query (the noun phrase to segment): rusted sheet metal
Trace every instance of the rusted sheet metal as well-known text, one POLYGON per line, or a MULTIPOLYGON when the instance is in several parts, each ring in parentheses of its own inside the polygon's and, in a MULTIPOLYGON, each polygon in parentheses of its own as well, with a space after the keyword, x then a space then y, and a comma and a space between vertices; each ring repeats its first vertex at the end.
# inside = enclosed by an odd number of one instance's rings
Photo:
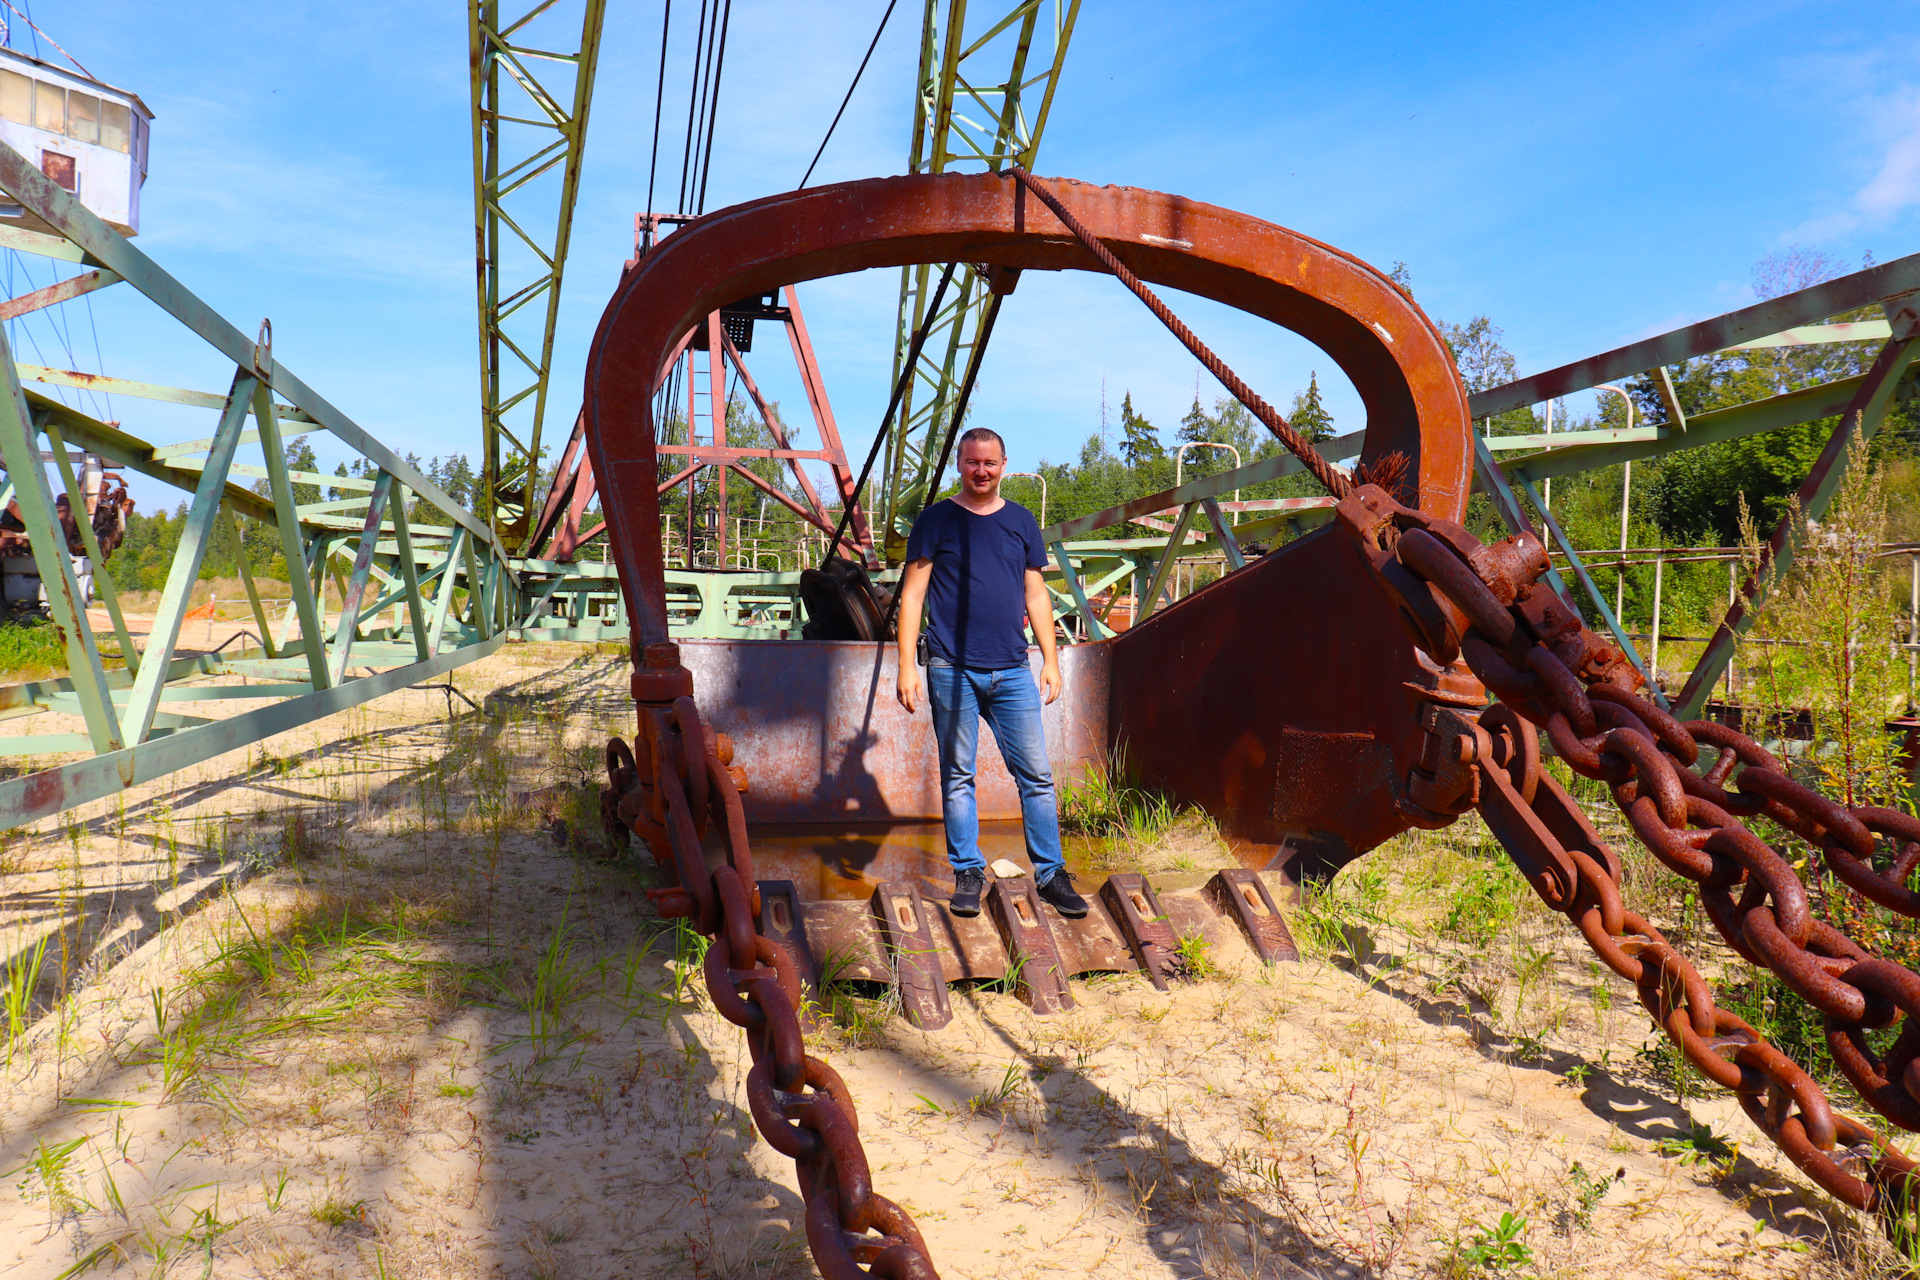
POLYGON ((883 881, 870 902, 892 963, 901 1007, 912 1024, 923 1030, 938 1030, 953 1019, 931 916, 915 884, 910 881, 883 881))
POLYGON ((1009 969, 1007 953, 999 932, 991 917, 985 913, 962 917, 952 915, 944 901, 928 901, 929 922, 934 934, 942 969, 942 980, 948 983, 963 981, 989 981, 1003 978, 1009 969))
POLYGON ((1012 961, 1016 993, 1036 1014, 1052 1014, 1075 1006, 1068 983, 1069 973, 1056 944, 1049 920, 1055 918, 1040 898, 1032 877, 1024 875, 1016 877, 991 877, 987 903, 1012 961))
POLYGON ((817 997, 819 971, 807 939, 801 902, 791 880, 758 881, 761 898, 761 909, 756 923, 757 931, 783 950, 794 963, 804 988, 810 997, 817 997))
MULTIPOLYGON (((698 319, 737 298, 796 282, 877 267, 958 261, 1024 269, 1101 270, 1098 260, 1010 176, 987 173, 918 175, 853 182, 770 197, 697 219, 634 263, 605 311, 590 353, 585 391, 588 439, 627 599, 633 607, 635 648, 667 640, 653 393, 679 340, 698 319)), ((1157 192, 1050 180, 1047 188, 1143 280, 1216 299, 1294 330, 1326 351, 1360 391, 1368 425, 1366 464, 1398 451, 1410 459, 1409 485, 1423 507, 1457 517, 1468 493, 1471 460, 1465 395, 1438 331, 1402 290, 1375 269, 1324 244, 1249 215, 1157 192)))
POLYGON ((1254 872, 1241 868, 1229 868, 1218 872, 1208 884, 1208 890, 1225 915, 1237 922, 1255 951, 1265 964, 1299 961, 1298 950, 1285 921, 1262 879, 1254 872))
POLYGON ((1162 908, 1176 944, 1182 939, 1197 938, 1216 956, 1243 946, 1239 931, 1225 921, 1216 902, 1204 889, 1205 876, 1193 874, 1165 877, 1156 888, 1156 900, 1162 908))
POLYGON ((1172 926, 1149 881, 1139 873, 1115 873, 1102 886, 1100 897, 1133 953, 1138 966, 1158 990, 1167 991, 1169 978, 1177 970, 1176 939, 1172 926))
POLYGON ((821 981, 849 980, 888 983, 893 982, 893 973, 875 919, 866 901, 807 901, 801 906, 804 926, 821 981))
POLYGON ((1308 535, 1165 609, 1108 643, 1112 651, 1110 733, 1139 779, 1216 816, 1229 839, 1273 850, 1274 866, 1296 880, 1328 871, 1414 825, 1440 825, 1406 797, 1408 779, 1426 749, 1423 709, 1432 702, 1478 705, 1485 700, 1481 685, 1460 668, 1441 669, 1417 648, 1381 593, 1358 588, 1371 572, 1349 538, 1330 528, 1308 535))
POLYGON ((1092 973, 1133 971, 1138 966, 1124 935, 1098 896, 1089 896, 1089 913, 1080 919, 1070 919, 1050 911, 1049 922, 1067 974, 1074 975, 1092 973))
MULTIPOLYGON (((752 788, 742 799, 752 823, 840 823, 941 817, 937 749, 928 712, 909 716, 897 702, 895 647, 864 642, 692 640, 680 642, 681 661, 693 672, 694 691, 712 728, 732 737, 736 763, 747 770, 752 788)), ((1087 763, 1106 759, 1107 645, 1075 645, 1060 650, 1065 692, 1043 714, 1051 761, 1057 779, 1075 778, 1087 763)), ((1018 796, 990 732, 983 724, 977 768, 978 801, 982 820, 1019 818, 1018 796)))

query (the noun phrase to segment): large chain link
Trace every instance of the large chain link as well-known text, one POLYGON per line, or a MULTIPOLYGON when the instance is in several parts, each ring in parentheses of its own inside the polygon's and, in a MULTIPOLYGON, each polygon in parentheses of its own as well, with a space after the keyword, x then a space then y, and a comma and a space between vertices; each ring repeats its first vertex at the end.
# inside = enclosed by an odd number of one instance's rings
MULTIPOLYGON (((629 831, 642 837, 671 881, 647 892, 664 918, 686 918, 710 941, 703 966, 707 991, 720 1014, 745 1031, 752 1062, 746 1083, 750 1113, 768 1144, 795 1161, 806 1212, 805 1231, 814 1258, 825 1280, 857 1280, 869 1276, 900 1280, 939 1280, 925 1245, 908 1211, 874 1192, 851 1093, 832 1067, 807 1053, 799 1015, 802 999, 799 977, 786 954, 756 930, 760 900, 737 780, 728 768, 731 746, 705 727, 691 695, 638 699, 639 732, 633 749, 617 737, 607 747, 608 787, 601 804, 611 832, 623 843, 629 831), (703 848, 710 826, 717 827, 726 856, 711 872, 703 848)), ((682 687, 676 649, 671 645, 653 645, 646 654, 646 671, 635 674, 636 694, 682 687)))
POLYGON ((1916 1185, 1916 1164, 1861 1123, 1834 1111, 1814 1079, 1739 1017, 1715 1005, 1707 981, 1653 926, 1621 903, 1619 861, 1537 759, 1539 729, 1573 772, 1607 784, 1635 834, 1662 863, 1695 884, 1704 910, 1730 948, 1820 1009, 1833 1059, 1865 1101, 1895 1126, 1920 1132, 1920 975, 1871 953, 1814 913, 1798 873, 1742 820, 1763 815, 1818 849, 1830 873, 1872 902, 1920 919, 1920 896, 1905 883, 1920 860, 1920 822, 1890 809, 1842 806, 1799 782, 1753 739, 1718 723, 1678 720, 1636 692, 1642 681, 1622 652, 1586 628, 1575 611, 1541 580, 1549 562, 1540 542, 1527 532, 1488 547, 1459 525, 1406 508, 1375 486, 1363 486, 1341 501, 1338 514, 1426 650, 1441 662, 1464 660, 1500 702, 1480 715, 1471 747, 1481 771, 1480 811, 1543 900, 1573 921, 1598 957, 1633 986, 1648 1012, 1702 1075, 1737 1093, 1745 1113, 1814 1181, 1848 1205, 1881 1212, 1890 1225, 1905 1212, 1916 1185), (1869 1046, 1865 1032, 1890 1026, 1904 1014, 1909 1020, 1884 1060, 1869 1046), (1877 869, 1879 836, 1892 842, 1890 867, 1877 869))

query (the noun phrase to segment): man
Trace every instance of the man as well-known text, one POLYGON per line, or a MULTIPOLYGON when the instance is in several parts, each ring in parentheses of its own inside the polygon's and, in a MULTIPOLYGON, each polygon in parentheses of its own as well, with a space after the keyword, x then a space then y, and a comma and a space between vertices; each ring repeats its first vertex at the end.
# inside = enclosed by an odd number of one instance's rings
POLYGON ((1057 807, 1042 726, 1041 692, 1050 705, 1062 689, 1049 596, 1042 580, 1047 555, 1033 514, 999 494, 1006 460, 1004 441, 989 428, 973 428, 959 438, 960 494, 923 510, 909 535, 898 631, 898 699, 909 714, 916 713, 923 691, 916 653, 925 608, 930 606, 929 659, 925 682, 938 742, 947 851, 957 883, 948 909, 957 916, 977 916, 985 883, 985 863, 979 850, 975 774, 979 721, 986 718, 1019 791, 1026 846, 1041 896, 1065 916, 1079 919, 1090 909, 1063 866, 1057 807), (1029 620, 1044 661, 1037 689, 1029 668, 1023 624, 1029 620))

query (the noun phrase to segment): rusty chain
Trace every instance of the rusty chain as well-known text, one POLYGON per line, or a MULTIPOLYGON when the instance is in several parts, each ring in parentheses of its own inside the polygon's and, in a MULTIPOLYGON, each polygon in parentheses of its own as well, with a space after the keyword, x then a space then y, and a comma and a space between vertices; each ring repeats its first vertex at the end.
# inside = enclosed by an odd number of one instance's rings
POLYGON ((760 899, 740 796, 741 778, 731 764, 732 744, 703 724, 675 644, 651 644, 632 680, 640 727, 633 747, 614 737, 606 749, 609 785, 600 802, 611 833, 623 843, 629 832, 640 835, 670 879, 667 887, 646 890, 663 918, 686 918, 709 942, 703 967, 707 990, 717 1012, 745 1031, 752 1062, 745 1086, 752 1118, 766 1142, 796 1163, 809 1247, 825 1280, 939 1280, 925 1245, 908 1211, 874 1192, 851 1093, 832 1067, 807 1053, 800 1016, 802 1001, 799 977, 786 953, 756 931, 760 899), (710 872, 703 844, 710 828, 717 828, 726 857, 710 872))
POLYGON ((1903 1130, 1920 1128, 1920 975, 1868 952, 1813 912, 1798 872, 1741 820, 1763 815, 1818 848, 1830 872, 1870 901, 1920 919, 1920 896, 1904 883, 1920 859, 1920 821, 1888 809, 1842 806, 1798 782, 1755 740, 1718 723, 1678 720, 1636 692, 1642 681, 1622 652, 1586 628, 1575 611, 1540 579, 1549 565, 1543 546, 1528 532, 1488 547, 1459 525, 1404 507, 1376 486, 1362 486, 1342 500, 1337 512, 1424 649, 1443 664, 1462 658, 1498 700, 1460 735, 1458 755, 1477 765, 1479 782, 1456 812, 1476 806, 1542 900, 1569 918, 1604 964, 1634 985, 1641 1003, 1694 1067, 1738 1096, 1747 1115, 1814 1181, 1846 1204, 1882 1213, 1891 1233, 1916 1189, 1916 1164, 1866 1126, 1833 1110, 1813 1078, 1734 1013, 1717 1007, 1698 969, 1620 898, 1621 866, 1576 804, 1538 764, 1539 730, 1575 774, 1607 783, 1635 834, 1662 863, 1696 885, 1705 912, 1730 948, 1820 1009, 1834 1061, 1868 1105, 1903 1130), (1904 1013, 1910 1019, 1884 1060, 1868 1045, 1866 1031, 1889 1027, 1904 1013), (1881 871, 1877 835, 1894 842, 1893 865, 1881 871))

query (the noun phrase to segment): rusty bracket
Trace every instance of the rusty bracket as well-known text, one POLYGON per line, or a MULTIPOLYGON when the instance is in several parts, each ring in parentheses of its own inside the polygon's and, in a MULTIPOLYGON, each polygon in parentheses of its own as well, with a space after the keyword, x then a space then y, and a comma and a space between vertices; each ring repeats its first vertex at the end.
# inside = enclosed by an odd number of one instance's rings
POLYGON ((1141 968, 1158 991, 1168 990, 1170 976, 1177 976, 1180 967, 1173 927, 1146 877, 1137 873, 1117 873, 1110 876, 1102 888, 1101 895, 1141 968))
POLYGON ((1038 1015, 1055 1013, 1074 1006, 1066 970, 1053 937, 1038 890, 1030 875, 994 879, 989 892, 989 904, 1011 960, 1016 994, 1038 1015))
POLYGON ((953 1016, 927 906, 913 881, 882 881, 870 901, 892 963, 901 1006, 911 1023, 922 1030, 936 1030, 948 1025, 953 1016))
POLYGON ((788 880, 759 880, 761 907, 756 924, 759 933, 781 949, 794 964, 808 999, 817 1003, 819 971, 807 940, 800 904, 794 884, 788 880))
POLYGON ((1421 723, 1427 734, 1419 763, 1408 772, 1407 799, 1434 814, 1451 817, 1463 814, 1479 803, 1479 777, 1474 763, 1480 758, 1482 732, 1473 716, 1451 706, 1430 702, 1422 708, 1421 723))
POLYGON ((1294 962, 1300 960, 1298 950, 1284 919, 1259 876, 1244 868, 1221 869, 1208 883, 1206 890, 1223 911, 1238 922, 1256 952, 1264 963, 1271 964, 1281 961, 1294 962))

